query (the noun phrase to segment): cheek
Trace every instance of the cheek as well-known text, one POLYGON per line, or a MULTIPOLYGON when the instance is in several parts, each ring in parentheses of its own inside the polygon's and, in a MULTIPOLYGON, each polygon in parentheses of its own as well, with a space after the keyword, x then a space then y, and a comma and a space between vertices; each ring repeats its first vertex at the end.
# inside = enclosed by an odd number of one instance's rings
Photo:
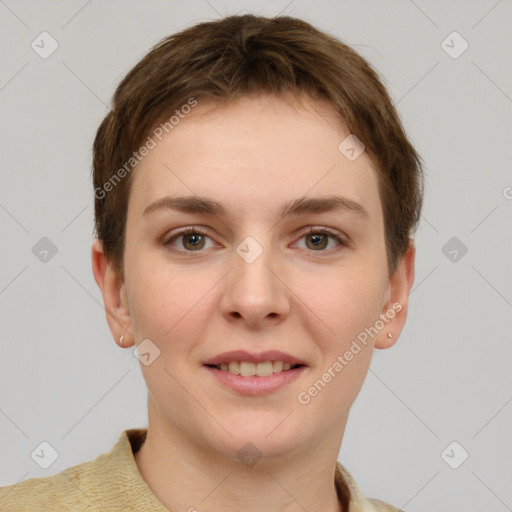
POLYGON ((352 267, 343 269, 338 272, 326 272, 325 275, 317 274, 307 279, 302 275, 299 282, 301 291, 299 295, 307 307, 303 309, 315 324, 315 330, 319 335, 319 339, 323 340, 330 346, 338 349, 351 340, 378 318, 382 299, 382 278, 370 267, 365 267, 358 270, 352 267))
POLYGON ((180 345, 177 341, 188 337, 193 339, 194 331, 201 325, 197 321, 206 306, 209 293, 214 284, 209 276, 197 271, 190 272, 182 268, 172 268, 149 261, 139 261, 131 271, 133 299, 130 303, 130 311, 135 331, 140 339, 147 338, 153 339, 160 345, 164 347, 174 340, 173 346, 177 349, 180 345))
POLYGON ((326 408, 336 411, 326 428, 333 426, 345 416, 360 390, 365 378, 372 358, 373 346, 372 338, 367 336, 362 342, 358 337, 379 318, 382 293, 379 277, 366 267, 366 273, 352 272, 344 276, 340 273, 336 278, 313 280, 303 289, 308 291, 305 311, 309 311, 308 317, 310 322, 307 328, 319 350, 318 366, 314 370, 309 382, 297 399, 300 404, 308 404, 302 411, 310 421, 315 421, 316 415, 323 415, 326 408))

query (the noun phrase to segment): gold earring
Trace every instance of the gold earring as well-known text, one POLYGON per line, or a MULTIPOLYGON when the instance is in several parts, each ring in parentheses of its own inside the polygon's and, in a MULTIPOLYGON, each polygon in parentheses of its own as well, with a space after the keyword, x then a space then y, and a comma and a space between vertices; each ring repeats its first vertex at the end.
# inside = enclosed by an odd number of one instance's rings
POLYGON ((123 334, 120 338, 119 342, 120 346, 123 346, 124 339, 124 335, 123 334))
POLYGON ((388 338, 392 338, 394 336, 392 334, 388 332, 387 335, 388 338))

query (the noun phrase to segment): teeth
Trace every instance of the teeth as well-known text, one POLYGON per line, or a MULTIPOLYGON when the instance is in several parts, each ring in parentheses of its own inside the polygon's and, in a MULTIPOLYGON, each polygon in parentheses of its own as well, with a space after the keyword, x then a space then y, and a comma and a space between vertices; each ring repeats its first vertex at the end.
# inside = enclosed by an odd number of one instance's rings
POLYGON ((254 376, 256 373, 256 364, 252 362, 247 362, 243 361, 245 362, 240 362, 240 375, 245 376, 254 376))
MULTIPOLYGON (((233 361, 229 363, 229 371, 232 373, 236 375, 239 375, 240 373, 240 363, 236 361, 233 361)), ((222 368, 223 365, 221 363, 221 370, 226 368, 222 368)))
POLYGON ((277 361, 268 361, 257 363, 242 361, 232 361, 228 364, 226 363, 222 363, 216 367, 223 371, 228 371, 236 375, 247 376, 256 376, 263 377, 272 375, 274 373, 278 373, 291 369, 291 365, 289 362, 277 361))
POLYGON ((256 363, 256 375, 260 377, 263 377, 268 376, 273 374, 273 366, 272 362, 269 361, 267 362, 256 363))

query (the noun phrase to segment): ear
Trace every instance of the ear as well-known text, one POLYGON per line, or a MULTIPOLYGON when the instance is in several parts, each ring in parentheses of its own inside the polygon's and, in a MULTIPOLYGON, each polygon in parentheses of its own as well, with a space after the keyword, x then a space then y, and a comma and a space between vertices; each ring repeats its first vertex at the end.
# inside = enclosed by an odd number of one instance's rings
POLYGON ((125 348, 133 345, 134 341, 132 331, 131 319, 128 306, 125 284, 114 270, 104 254, 103 246, 100 240, 96 239, 93 243, 91 256, 92 260, 92 267, 95 280, 102 293, 106 314, 106 318, 110 329, 116 343, 125 348), (120 343, 121 336, 124 336, 123 343, 120 343))
POLYGON ((410 239, 408 249, 400 261, 394 273, 390 278, 385 303, 381 312, 381 317, 386 323, 383 329, 381 329, 375 339, 375 348, 383 349, 393 346, 396 342, 405 324, 407 316, 409 294, 414 281, 415 269, 415 251, 414 241, 410 239), (391 339, 388 335, 388 332, 392 335, 391 339))

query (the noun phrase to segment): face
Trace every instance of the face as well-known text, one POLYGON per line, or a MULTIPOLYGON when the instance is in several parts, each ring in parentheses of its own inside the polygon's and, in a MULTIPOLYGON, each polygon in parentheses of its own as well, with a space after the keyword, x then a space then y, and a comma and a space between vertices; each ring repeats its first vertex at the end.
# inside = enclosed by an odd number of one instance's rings
MULTIPOLYGON (((109 303, 114 316, 132 333, 135 345, 149 338, 161 353, 151 364, 141 366, 149 391, 150 429, 153 423, 217 454, 234 457, 243 445, 250 441, 269 457, 315 450, 329 442, 340 442, 348 413, 366 375, 374 346, 390 345, 388 331, 396 340, 405 319, 407 293, 412 283, 410 258, 400 266, 394 279, 388 277, 382 209, 375 170, 365 151, 352 162, 337 148, 349 134, 329 105, 311 100, 299 109, 279 98, 265 96, 237 101, 222 109, 201 103, 151 150, 134 171, 126 225, 125 280, 118 289, 119 304, 109 303), (245 360, 239 371, 265 373, 276 370, 272 377, 238 375, 206 364, 245 360), (259 355, 263 361, 301 362, 301 367, 279 372, 280 363, 255 365, 259 355), (367 331, 380 320, 378 334, 369 336, 367 331), (399 301, 401 312, 391 305, 399 301), (226 354, 243 350, 246 354, 226 354)), ((117 339, 122 334, 117 323, 109 321, 117 339)))

